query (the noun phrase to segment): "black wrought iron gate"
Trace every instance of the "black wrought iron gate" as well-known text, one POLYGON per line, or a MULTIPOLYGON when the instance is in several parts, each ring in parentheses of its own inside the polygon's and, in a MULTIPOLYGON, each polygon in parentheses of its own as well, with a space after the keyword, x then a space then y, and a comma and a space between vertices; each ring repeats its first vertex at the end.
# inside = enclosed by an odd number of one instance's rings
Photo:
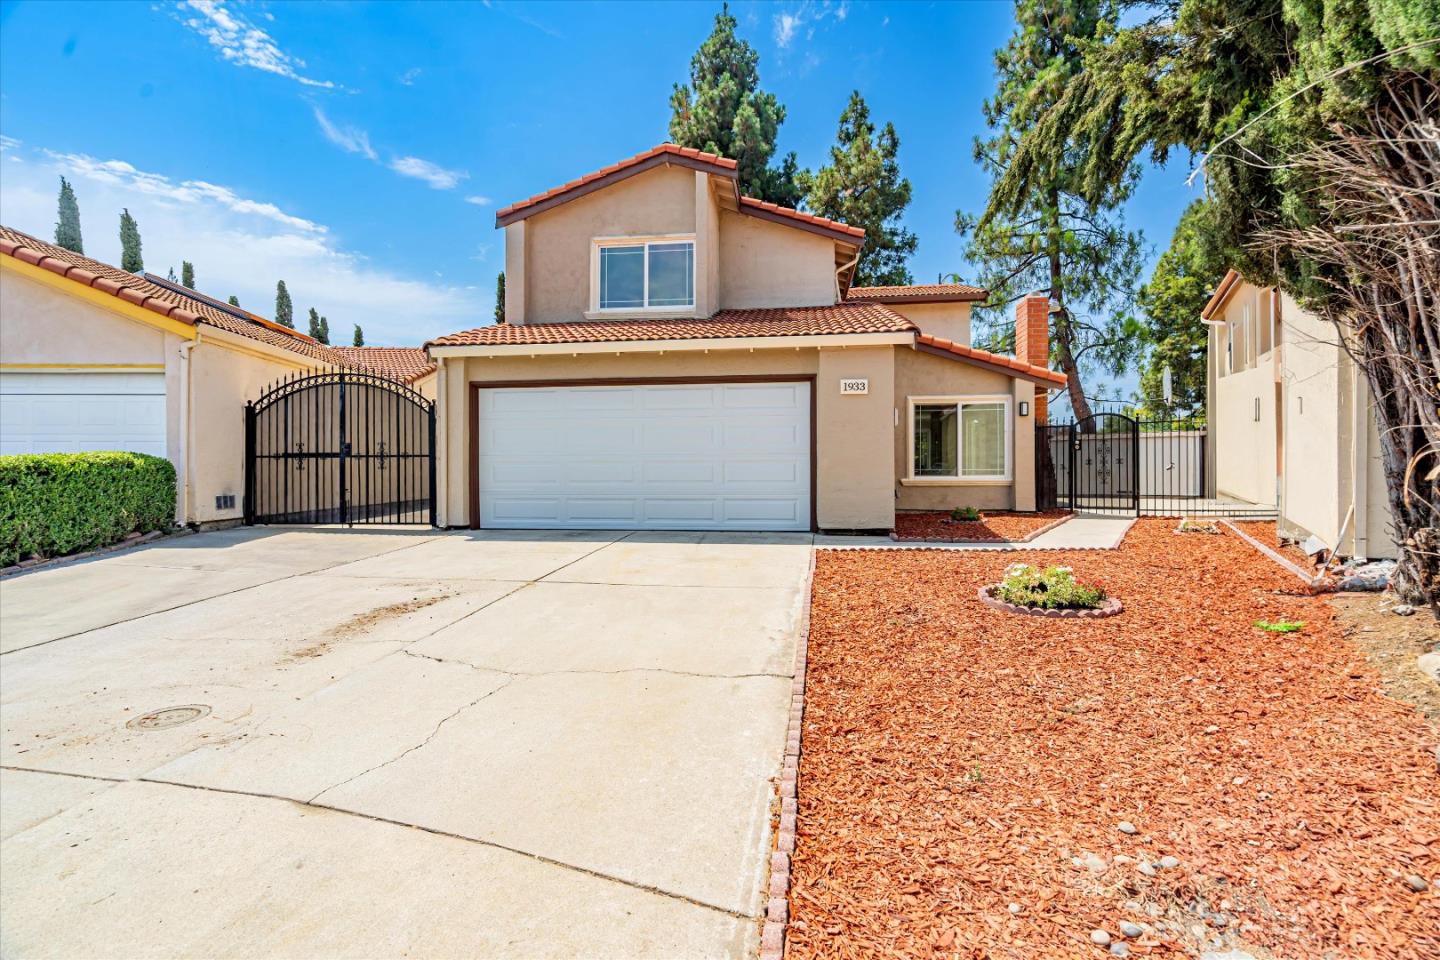
POLYGON ((1040 427, 1037 431, 1037 493, 1041 509, 1063 506, 1073 510, 1098 512, 1123 511, 1138 514, 1140 509, 1140 485, 1139 424, 1133 419, 1120 413, 1099 413, 1073 423, 1040 427))
POLYGON ((290 377, 274 385, 246 408, 246 467, 245 518, 247 523, 345 524, 366 523, 435 523, 435 404, 408 386, 373 373, 335 370, 290 377))

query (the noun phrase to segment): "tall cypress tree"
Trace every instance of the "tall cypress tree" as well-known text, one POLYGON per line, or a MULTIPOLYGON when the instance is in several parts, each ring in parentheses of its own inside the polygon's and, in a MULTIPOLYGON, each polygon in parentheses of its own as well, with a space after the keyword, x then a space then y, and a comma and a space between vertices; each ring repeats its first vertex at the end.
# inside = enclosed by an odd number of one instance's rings
POLYGON ((195 274, 193 264, 188 261, 182 261, 181 284, 187 288, 191 289, 195 289, 195 274))
POLYGON ((144 270, 142 251, 142 243, 136 220, 129 213, 126 207, 120 217, 119 235, 122 247, 121 260, 121 268, 127 272, 140 273, 144 270))
POLYGON ((55 245, 79 254, 84 254, 78 203, 71 184, 62 176, 60 180, 60 189, 58 199, 58 218, 55 229, 55 245))
POLYGON ((506 279, 505 273, 502 269, 497 275, 496 298, 494 312, 494 319, 497 324, 502 324, 506 322, 505 311, 505 301, 506 279))
POLYGON ((320 336, 320 318, 317 310, 312 306, 308 312, 308 335, 318 340, 320 336))
POLYGON ((284 281, 280 279, 277 283, 275 306, 275 322, 287 328, 294 329, 292 301, 284 281))
POLYGON ((897 155, 899 140, 892 123, 887 122, 878 132, 860 92, 855 90, 840 118, 836 145, 830 149, 830 163, 814 174, 804 171, 797 180, 804 192, 808 212, 866 229, 865 242, 855 271, 854 286, 911 284, 913 280, 906 263, 919 244, 915 235, 898 223, 911 198, 911 183, 900 176, 897 155))
POLYGON ((328 345, 330 344, 328 323, 328 319, 323 315, 319 318, 318 331, 318 335, 316 338, 320 343, 328 345))
POLYGON ((362 347, 365 345, 363 331, 358 323, 354 325, 352 341, 352 345, 356 347, 362 347))
POLYGON ((793 208, 802 194, 795 181, 799 171, 794 152, 786 156, 778 169, 768 166, 776 148, 777 131, 785 118, 785 109, 772 94, 759 90, 758 53, 734 33, 737 23, 725 4, 715 19, 715 27, 692 59, 689 84, 675 84, 671 99, 670 138, 677 144, 735 159, 742 193, 793 208))

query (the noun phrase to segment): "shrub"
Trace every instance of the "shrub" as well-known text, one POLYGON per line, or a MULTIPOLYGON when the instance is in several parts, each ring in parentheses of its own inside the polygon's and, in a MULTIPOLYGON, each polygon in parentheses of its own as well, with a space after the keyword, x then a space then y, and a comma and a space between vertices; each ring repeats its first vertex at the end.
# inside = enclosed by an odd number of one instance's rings
POLYGON ((1025 563, 1016 563, 1008 567, 996 593, 999 599, 1019 606, 1049 609, 1096 609, 1108 598, 1105 589, 1099 582, 1085 583, 1076 579, 1070 567, 1054 566, 1041 569, 1025 563))
POLYGON ((173 465, 163 458, 126 452, 0 455, 0 566, 9 566, 31 555, 43 557, 61 556, 118 543, 129 533, 168 529, 173 523, 176 499, 176 475, 173 465))
POLYGON ((962 508, 958 506, 953 508, 950 514, 951 521, 979 521, 981 517, 980 511, 976 508, 967 506, 962 508))

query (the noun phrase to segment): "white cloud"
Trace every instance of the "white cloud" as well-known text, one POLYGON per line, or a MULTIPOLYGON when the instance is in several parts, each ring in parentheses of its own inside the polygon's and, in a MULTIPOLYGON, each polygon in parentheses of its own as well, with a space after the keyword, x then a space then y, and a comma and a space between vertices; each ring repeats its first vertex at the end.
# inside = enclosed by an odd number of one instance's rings
POLYGON ((371 145, 368 135, 365 131, 355 127, 340 127, 333 123, 318 106, 311 105, 315 118, 327 140, 349 153, 361 154, 371 161, 378 161, 378 155, 371 145))
POLYGON ((283 52, 271 36, 248 21, 243 14, 225 4, 223 0, 185 0, 179 6, 182 11, 187 8, 199 15, 180 18, 183 24, 203 37, 229 62, 294 80, 302 85, 328 89, 337 86, 331 81, 321 81, 303 75, 299 71, 305 67, 305 61, 283 52))
POLYGON ((786 48, 790 45, 801 22, 800 15, 788 12, 783 12, 774 17, 774 36, 776 44, 782 48, 786 48))
POLYGON ((411 86, 423 71, 419 67, 415 67, 408 70, 397 79, 399 83, 406 86, 411 86))
POLYGON ((0 151, 5 151, 12 150, 22 145, 20 140, 6 136, 0 134, 0 151))
POLYGON ((493 202, 491 198, 483 195, 472 195, 464 198, 466 203, 479 206, 488 206, 493 202))
POLYGON ((453 189, 460 181, 468 178, 468 173, 444 168, 427 160, 411 156, 402 156, 392 160, 389 165, 390 169, 404 176, 421 180, 438 190, 453 189))
POLYGON ((775 44, 783 50, 789 49, 802 32, 806 41, 813 38, 816 27, 832 15, 838 23, 847 20, 849 9, 848 0, 842 0, 838 4, 828 0, 818 3, 809 0, 805 0, 792 9, 781 12, 773 17, 775 44))
POLYGON ((6 224, 47 240, 53 232, 57 175, 63 173, 74 181, 82 216, 87 254, 108 263, 119 263, 120 248, 115 217, 127 206, 140 225, 147 269, 159 274, 187 259, 196 265, 199 290, 222 299, 235 294, 244 307, 264 316, 272 316, 276 281, 284 278, 299 310, 314 306, 341 332, 359 322, 373 344, 416 345, 433 336, 478 325, 490 314, 489 287, 439 283, 381 268, 364 256, 341 248, 324 225, 287 213, 268 202, 242 197, 231 189, 199 180, 177 180, 139 170, 128 162, 38 151, 26 155, 36 161, 9 170, 0 181, 0 203, 6 224))

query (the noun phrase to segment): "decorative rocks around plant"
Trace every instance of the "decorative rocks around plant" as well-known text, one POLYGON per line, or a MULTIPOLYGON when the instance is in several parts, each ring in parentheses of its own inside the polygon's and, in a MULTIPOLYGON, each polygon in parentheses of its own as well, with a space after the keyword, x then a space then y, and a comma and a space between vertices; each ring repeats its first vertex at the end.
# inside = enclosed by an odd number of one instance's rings
POLYGON ((998 586, 993 584, 981 588, 978 592, 979 599, 988 606, 1010 613, 1058 619, 1098 619, 1116 616, 1124 610, 1122 602, 1116 598, 1106 598, 1100 607, 1089 609, 1051 609, 1022 606, 1005 602, 997 596, 998 586))

